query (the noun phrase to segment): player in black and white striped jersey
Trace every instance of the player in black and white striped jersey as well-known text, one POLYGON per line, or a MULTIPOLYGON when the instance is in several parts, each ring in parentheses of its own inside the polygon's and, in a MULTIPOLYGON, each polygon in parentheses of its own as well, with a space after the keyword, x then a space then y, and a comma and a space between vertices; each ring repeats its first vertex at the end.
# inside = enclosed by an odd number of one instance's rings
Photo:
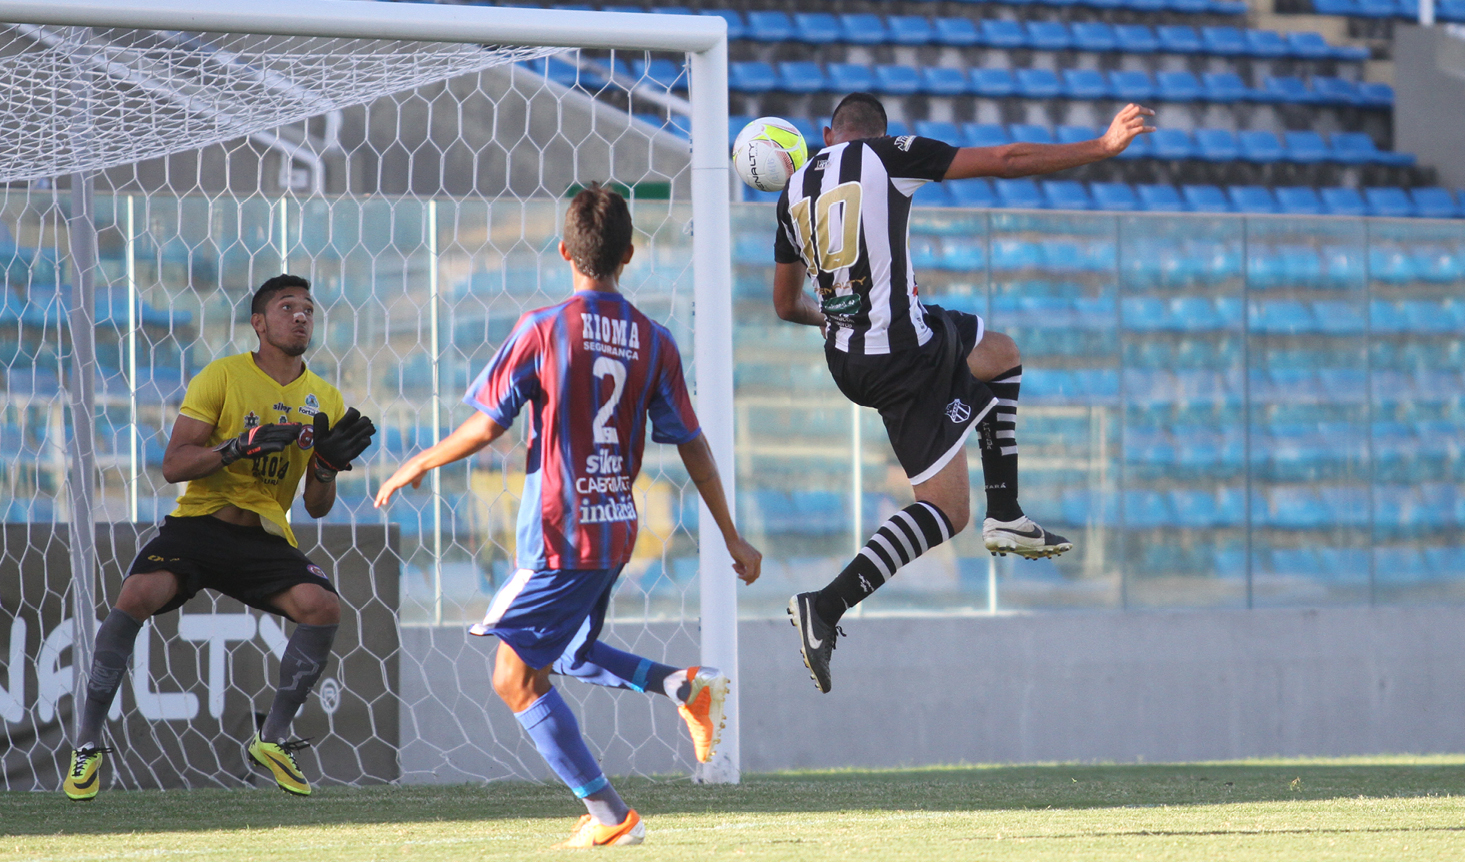
POLYGON ((1018 503, 1016 412, 1022 370, 1018 348, 1009 336, 986 330, 981 317, 921 302, 907 245, 912 194, 926 182, 985 176, 1016 177, 1043 174, 1102 160, 1122 152, 1137 135, 1154 130, 1145 121, 1154 111, 1131 103, 1118 113, 1103 137, 1081 143, 1048 145, 1021 143, 998 147, 962 148, 920 136, 889 137, 883 105, 871 94, 854 93, 841 101, 824 133, 826 147, 793 175, 776 208, 774 303, 781 319, 826 328, 826 360, 836 384, 852 402, 879 410, 897 456, 913 486, 916 502, 890 518, 829 586, 793 597, 788 610, 800 633, 804 658, 821 692, 830 690, 828 662, 843 613, 878 589, 900 567, 964 529, 970 518, 965 439, 975 427, 979 434, 987 501, 982 540, 991 553, 1050 558, 1071 549, 1071 543, 1028 519, 1018 503), (804 291, 805 278, 812 279, 817 300, 804 291))

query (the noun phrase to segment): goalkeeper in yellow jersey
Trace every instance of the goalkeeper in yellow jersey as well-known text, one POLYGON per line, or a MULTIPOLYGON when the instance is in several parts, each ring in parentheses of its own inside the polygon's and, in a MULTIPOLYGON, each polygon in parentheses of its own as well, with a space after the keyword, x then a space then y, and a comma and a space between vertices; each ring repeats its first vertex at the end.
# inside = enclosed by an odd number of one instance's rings
POLYGON ((289 725, 325 669, 341 615, 336 592, 326 573, 300 551, 286 516, 304 478, 303 502, 312 517, 324 517, 336 502, 335 477, 369 446, 375 426, 354 408, 346 411, 340 391, 306 368, 303 356, 314 330, 314 306, 306 279, 284 274, 264 281, 252 298, 250 322, 259 339, 258 351, 225 357, 210 363, 191 381, 164 456, 163 477, 170 483, 188 482, 176 508, 132 562, 115 606, 98 630, 79 730, 63 790, 73 800, 89 800, 99 791, 102 757, 113 750, 101 746, 102 726, 131 657, 136 637, 149 616, 177 609, 205 587, 254 607, 286 617, 297 624, 281 659, 280 680, 269 714, 247 749, 251 760, 271 772, 280 789, 302 796, 312 792, 292 754, 306 743, 288 740, 289 725))

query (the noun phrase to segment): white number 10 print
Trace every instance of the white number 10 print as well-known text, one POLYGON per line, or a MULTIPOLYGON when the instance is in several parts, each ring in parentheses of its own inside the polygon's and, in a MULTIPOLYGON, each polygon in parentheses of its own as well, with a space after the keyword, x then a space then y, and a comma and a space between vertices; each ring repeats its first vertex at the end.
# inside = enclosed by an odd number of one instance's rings
POLYGON ((609 399, 597 412, 593 422, 594 439, 596 444, 619 444, 616 428, 607 425, 613 414, 623 393, 627 372, 624 362, 603 356, 597 358, 593 366, 593 374, 598 379, 609 375, 613 380, 613 390, 609 399))

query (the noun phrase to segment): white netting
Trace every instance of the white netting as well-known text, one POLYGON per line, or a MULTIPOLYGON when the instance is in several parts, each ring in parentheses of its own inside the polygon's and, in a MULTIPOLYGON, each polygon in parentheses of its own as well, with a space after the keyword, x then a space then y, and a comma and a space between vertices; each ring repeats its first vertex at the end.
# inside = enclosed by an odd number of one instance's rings
MULTIPOLYGON (((71 722, 73 593, 64 529, 77 516, 67 490, 76 350, 67 315, 76 293, 70 171, 95 170, 96 467, 92 506, 98 529, 98 619, 117 596, 121 571, 181 490, 159 475, 163 448, 189 378, 214 358, 255 348, 247 298, 262 280, 285 270, 312 280, 319 324, 306 361, 382 429, 360 466, 339 478, 339 500, 317 535, 299 504, 293 516, 304 549, 338 581, 345 616, 331 667, 294 727, 319 745, 305 763, 326 781, 447 781, 548 774, 489 684, 492 642, 464 635, 512 568, 514 515, 524 475, 523 421, 498 444, 376 512, 369 496, 398 463, 468 417, 460 395, 524 311, 563 299, 570 272, 555 250, 567 191, 608 179, 631 192, 638 252, 621 286, 648 315, 672 327, 693 380, 690 210, 685 55, 580 50, 526 63, 547 50, 106 30, 57 30, 15 25, 0 33, 0 130, 0 277, 0 449, 6 498, 0 583, 0 713, 5 788, 55 789, 71 722)), ((252 779, 240 749, 270 698, 288 624, 207 594, 144 630, 108 730, 124 750, 104 779, 128 786, 234 786, 252 779)), ((685 665, 697 662, 696 497, 674 452, 651 444, 637 489, 644 529, 613 605, 608 639, 652 658, 685 665)), ((692 765, 690 745, 669 702, 565 685, 608 772, 681 773, 692 765)))

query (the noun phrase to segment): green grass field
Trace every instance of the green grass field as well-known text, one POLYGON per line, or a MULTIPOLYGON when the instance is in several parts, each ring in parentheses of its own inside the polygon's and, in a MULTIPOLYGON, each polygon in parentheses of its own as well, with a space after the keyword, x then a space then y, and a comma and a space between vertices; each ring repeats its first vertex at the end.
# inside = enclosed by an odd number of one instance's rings
MULTIPOLYGON (((682 780, 621 779, 620 792, 647 819, 647 844, 608 852, 640 859, 763 859, 1198 860, 1465 859, 1465 756, 1402 757, 1280 760, 1171 765, 1044 765, 750 774, 740 786, 696 786, 682 780)), ((565 789, 547 785, 499 783, 488 786, 322 789, 311 799, 295 799, 273 790, 234 791, 106 792, 89 804, 70 803, 58 794, 0 793, 0 860, 134 859, 295 860, 520 859, 564 855, 547 847, 564 838, 581 808, 565 789)))

